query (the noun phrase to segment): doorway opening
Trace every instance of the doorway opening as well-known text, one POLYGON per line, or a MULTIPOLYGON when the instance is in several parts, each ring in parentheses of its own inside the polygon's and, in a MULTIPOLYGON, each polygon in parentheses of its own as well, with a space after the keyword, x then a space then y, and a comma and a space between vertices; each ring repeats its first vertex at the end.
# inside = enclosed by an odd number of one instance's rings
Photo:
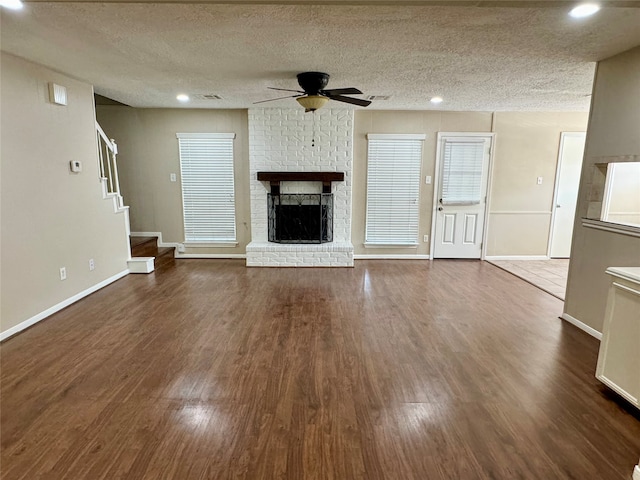
POLYGON ((578 192, 582 167, 585 142, 585 132, 561 132, 553 200, 551 211, 550 231, 547 252, 547 257, 533 260, 515 259, 492 260, 491 263, 509 272, 560 299, 565 300, 567 278, 578 192))

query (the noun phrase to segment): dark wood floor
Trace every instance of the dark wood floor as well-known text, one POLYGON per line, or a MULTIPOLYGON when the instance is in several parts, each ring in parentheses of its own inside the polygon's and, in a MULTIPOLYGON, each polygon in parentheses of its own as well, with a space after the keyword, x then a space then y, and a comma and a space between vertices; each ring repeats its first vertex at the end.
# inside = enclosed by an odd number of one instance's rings
POLYGON ((557 318, 563 307, 559 300, 491 265, 472 261, 357 261, 355 269, 246 269, 240 260, 180 260, 149 275, 129 275, 1 345, 1 474, 4 480, 268 479, 403 480, 541 479, 628 480, 640 455, 640 422, 630 408, 594 380, 598 342, 557 318))

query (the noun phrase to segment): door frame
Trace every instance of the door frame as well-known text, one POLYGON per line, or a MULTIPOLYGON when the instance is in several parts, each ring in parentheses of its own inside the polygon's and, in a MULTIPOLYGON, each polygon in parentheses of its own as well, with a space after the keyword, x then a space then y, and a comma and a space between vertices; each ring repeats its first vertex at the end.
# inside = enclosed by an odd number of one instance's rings
POLYGON ((436 149, 435 170, 432 184, 433 188, 432 213, 429 248, 429 258, 434 260, 434 242, 436 226, 436 220, 438 201, 438 195, 441 176, 441 165, 442 161, 441 154, 442 137, 488 137, 490 140, 489 161, 487 175, 487 186, 485 206, 484 225, 482 236, 482 243, 480 260, 485 260, 487 246, 486 241, 489 224, 489 208, 491 196, 495 145, 496 134, 491 132, 437 132, 436 149))
MULTIPOLYGON (((553 236, 554 225, 556 213, 557 198, 558 194, 563 149, 566 137, 580 136, 585 138, 585 147, 586 145, 586 132, 574 131, 562 131, 560 134, 560 141, 558 151, 554 185, 554 190, 551 207, 551 212, 549 233, 547 250, 546 255, 547 259, 551 259, 551 251, 553 236)), ((582 165, 584 167, 584 152, 583 154, 582 165)), ((580 182, 580 177, 577 181, 580 182)))

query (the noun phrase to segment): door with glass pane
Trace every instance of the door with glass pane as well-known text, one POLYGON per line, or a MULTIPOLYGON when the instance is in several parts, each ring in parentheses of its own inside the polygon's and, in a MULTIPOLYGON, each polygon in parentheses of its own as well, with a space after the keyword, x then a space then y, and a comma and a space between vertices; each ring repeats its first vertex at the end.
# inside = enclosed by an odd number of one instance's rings
POLYGON ((439 174, 435 213, 436 217, 435 228, 432 239, 434 243, 433 258, 462 258, 477 259, 481 257, 484 228, 490 152, 492 136, 488 135, 484 136, 459 134, 454 136, 439 135, 439 174))

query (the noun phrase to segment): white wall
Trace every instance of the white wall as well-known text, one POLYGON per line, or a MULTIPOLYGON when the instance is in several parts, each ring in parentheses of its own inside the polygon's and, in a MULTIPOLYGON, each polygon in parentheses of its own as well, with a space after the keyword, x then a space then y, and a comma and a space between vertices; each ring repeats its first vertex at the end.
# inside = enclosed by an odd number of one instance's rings
POLYGON ((124 214, 114 212, 113 201, 103 198, 99 180, 93 99, 93 90, 91 86, 8 54, 1 53, 1 86, 0 101, 2 106, 0 122, 1 204, 1 307, 0 330, 4 332, 83 291, 127 269, 128 241, 124 214), (67 88, 68 106, 53 105, 49 100, 48 82, 55 82, 67 88), (83 164, 83 173, 70 174, 69 160, 80 160, 83 164), (68 280, 60 281, 59 268, 65 266, 68 280), (89 258, 95 259, 95 270, 90 271, 88 265, 89 258))

